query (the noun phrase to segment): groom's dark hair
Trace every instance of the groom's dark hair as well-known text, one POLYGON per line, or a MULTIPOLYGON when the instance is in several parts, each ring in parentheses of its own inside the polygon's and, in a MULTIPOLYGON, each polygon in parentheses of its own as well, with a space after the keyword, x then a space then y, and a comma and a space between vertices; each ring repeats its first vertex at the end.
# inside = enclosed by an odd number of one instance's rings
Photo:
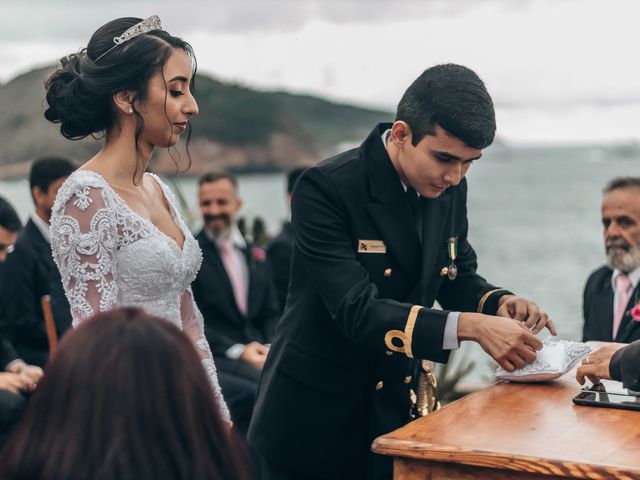
POLYGON ((493 142, 496 129, 495 113, 492 100, 482 80, 471 70, 463 66, 454 64, 444 64, 432 67, 423 72, 410 86, 405 92, 397 107, 396 121, 405 121, 412 131, 412 145, 417 145, 425 136, 434 134, 437 125, 472 148, 483 149, 493 142))

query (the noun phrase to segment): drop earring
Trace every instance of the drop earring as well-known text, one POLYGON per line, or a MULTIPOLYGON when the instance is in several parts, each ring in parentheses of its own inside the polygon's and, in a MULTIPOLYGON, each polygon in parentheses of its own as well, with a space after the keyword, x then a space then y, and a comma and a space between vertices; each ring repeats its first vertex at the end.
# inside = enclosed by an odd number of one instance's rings
POLYGON ((132 106, 129 106, 128 111, 128 113, 131 113, 129 114, 133 113, 133 109, 132 106))

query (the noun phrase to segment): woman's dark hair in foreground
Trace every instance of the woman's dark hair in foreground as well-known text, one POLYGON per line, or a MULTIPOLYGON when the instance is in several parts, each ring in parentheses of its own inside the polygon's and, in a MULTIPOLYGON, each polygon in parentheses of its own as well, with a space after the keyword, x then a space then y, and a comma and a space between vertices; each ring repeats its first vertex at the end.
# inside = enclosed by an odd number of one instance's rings
POLYGON ((461 140, 469 147, 483 149, 493 142, 496 129, 495 112, 492 100, 482 80, 471 70, 463 66, 454 64, 442 64, 427 69, 411 84, 402 97, 397 108, 395 121, 405 121, 412 130, 412 145, 417 145, 425 135, 433 135, 438 125, 455 137, 461 140))
POLYGON ((119 308, 95 316, 65 336, 31 399, 20 423, 0 456, 0 479, 67 480, 75 479, 112 480, 116 479, 159 480, 242 480, 250 478, 245 467, 249 461, 244 449, 221 418, 209 380, 189 339, 175 325, 135 308, 119 308))
MULTIPOLYGON (((192 47, 185 41, 162 30, 151 30, 114 47, 114 37, 118 37, 131 27, 141 22, 140 18, 126 17, 111 21, 99 28, 92 36, 86 48, 61 59, 61 65, 45 82, 47 107, 44 117, 54 123, 59 123, 62 136, 75 141, 91 135, 101 135, 115 127, 115 113, 112 106, 112 95, 128 90, 136 92, 133 101, 145 101, 149 79, 156 73, 161 72, 174 48, 183 49, 191 59, 193 67, 193 77, 189 89, 193 89, 197 64, 192 47)), ((139 139, 144 127, 143 118, 132 103, 136 121, 136 146, 140 158, 139 139)), ((187 145, 192 134, 189 126, 187 145)))

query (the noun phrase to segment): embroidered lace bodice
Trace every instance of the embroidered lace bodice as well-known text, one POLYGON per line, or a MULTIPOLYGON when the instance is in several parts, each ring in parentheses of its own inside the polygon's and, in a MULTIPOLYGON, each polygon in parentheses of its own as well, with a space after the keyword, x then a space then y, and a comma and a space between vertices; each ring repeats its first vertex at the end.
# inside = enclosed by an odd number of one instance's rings
POLYGON ((66 295, 70 304, 74 327, 98 311, 105 311, 116 305, 138 306, 150 313, 167 319, 176 325, 192 339, 210 379, 224 419, 229 420, 229 412, 220 390, 215 366, 208 343, 204 335, 203 318, 195 303, 190 285, 195 278, 202 261, 201 250, 177 210, 173 194, 157 176, 148 173, 160 186, 170 207, 172 218, 185 236, 182 248, 171 238, 158 229, 154 224, 133 211, 99 174, 86 170, 78 170, 71 175, 59 189, 52 212, 51 223, 51 242, 54 259, 60 271, 66 295))

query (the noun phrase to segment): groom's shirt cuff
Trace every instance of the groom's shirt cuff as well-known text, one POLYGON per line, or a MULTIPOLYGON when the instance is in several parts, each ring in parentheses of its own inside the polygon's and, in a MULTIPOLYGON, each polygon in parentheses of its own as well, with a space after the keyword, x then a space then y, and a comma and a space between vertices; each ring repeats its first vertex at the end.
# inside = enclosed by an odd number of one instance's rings
POLYGON ((457 330, 460 312, 450 312, 447 316, 444 332, 443 339, 443 350, 454 350, 459 348, 459 343, 457 330))

